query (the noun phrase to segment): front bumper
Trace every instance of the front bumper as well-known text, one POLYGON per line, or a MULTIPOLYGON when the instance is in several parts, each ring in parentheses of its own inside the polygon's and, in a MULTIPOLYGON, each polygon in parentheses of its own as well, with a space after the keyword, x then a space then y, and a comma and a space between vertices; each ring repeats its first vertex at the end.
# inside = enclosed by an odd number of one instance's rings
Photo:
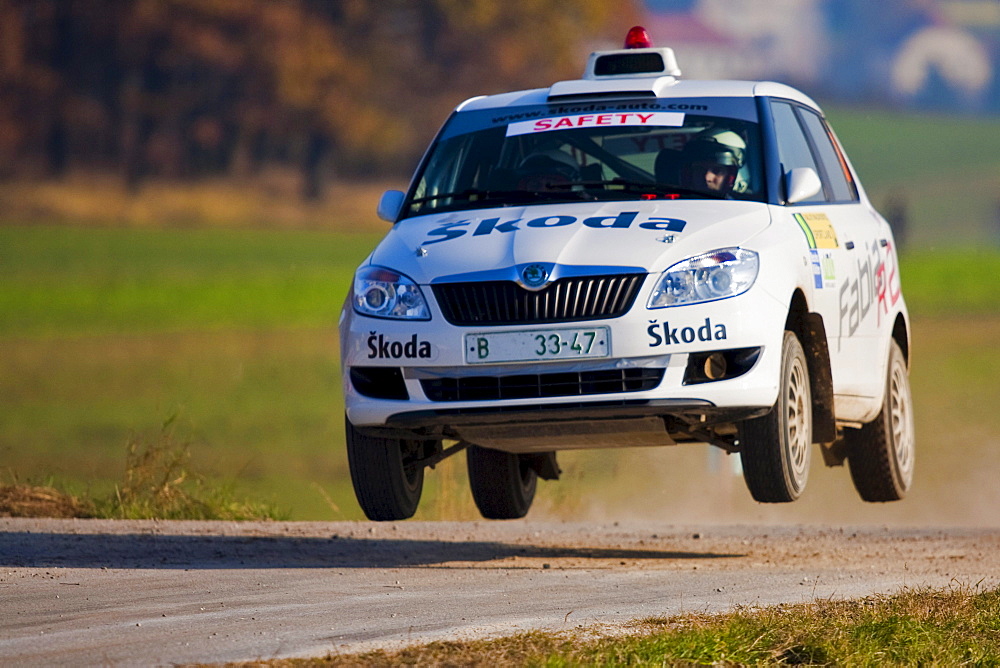
POLYGON ((452 326, 432 304, 430 321, 383 320, 358 315, 348 305, 341 321, 344 396, 348 418, 357 428, 386 432, 433 435, 456 438, 475 434, 482 445, 485 429, 513 434, 518 424, 540 429, 545 425, 558 425, 549 432, 582 434, 597 427, 581 423, 618 423, 655 417, 674 417, 677 424, 729 422, 762 413, 774 405, 778 390, 781 342, 787 308, 763 290, 753 289, 741 296, 704 304, 649 310, 640 299, 625 316, 574 323, 476 328, 452 326), (466 335, 483 331, 546 330, 561 327, 608 327, 610 336, 610 355, 602 358, 472 365, 466 361, 466 335), (704 360, 708 352, 757 350, 748 367, 737 376, 715 381, 691 382, 691 366, 704 360))

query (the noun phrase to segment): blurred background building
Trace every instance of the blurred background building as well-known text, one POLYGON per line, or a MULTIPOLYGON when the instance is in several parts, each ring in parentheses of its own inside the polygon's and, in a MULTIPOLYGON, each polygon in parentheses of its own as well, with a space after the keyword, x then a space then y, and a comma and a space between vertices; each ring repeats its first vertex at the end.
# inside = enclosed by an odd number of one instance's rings
POLYGON ((774 79, 798 85, 828 101, 871 104, 901 108, 996 114, 1000 111, 1000 0, 773 0, 645 0, 650 30, 660 40, 676 49, 686 76, 712 78, 774 79))

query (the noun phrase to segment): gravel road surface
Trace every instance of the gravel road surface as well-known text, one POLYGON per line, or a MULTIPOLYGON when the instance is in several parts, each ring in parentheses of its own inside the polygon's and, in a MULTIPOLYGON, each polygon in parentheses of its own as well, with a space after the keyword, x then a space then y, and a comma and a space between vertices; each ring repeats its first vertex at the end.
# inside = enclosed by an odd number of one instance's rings
POLYGON ((533 629, 571 630, 582 626, 610 630, 632 619, 688 612, 723 611, 738 605, 763 605, 894 592, 905 586, 1000 585, 1000 530, 752 526, 737 527, 537 522, 252 523, 0 519, 0 665, 165 665, 324 655, 394 647, 432 640, 494 636, 533 629))

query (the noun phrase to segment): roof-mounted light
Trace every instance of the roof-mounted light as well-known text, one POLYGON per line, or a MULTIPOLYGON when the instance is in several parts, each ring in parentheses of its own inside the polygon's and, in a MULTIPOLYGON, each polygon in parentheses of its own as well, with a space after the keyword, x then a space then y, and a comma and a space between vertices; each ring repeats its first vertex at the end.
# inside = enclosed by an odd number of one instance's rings
POLYGON ((653 48, 648 32, 641 26, 636 25, 629 30, 625 39, 624 49, 609 51, 601 51, 591 54, 584 75, 584 79, 656 77, 668 76, 677 77, 681 75, 673 50, 669 48, 653 48))
POLYGON ((665 88, 674 85, 681 74, 674 52, 669 48, 653 48, 648 33, 640 26, 636 26, 628 31, 624 49, 594 52, 590 56, 581 80, 558 82, 551 87, 547 98, 551 101, 614 96, 660 96, 665 88))
POLYGON ((624 44, 624 49, 647 48, 652 48, 652 42, 646 30, 641 26, 634 26, 627 33, 624 44))

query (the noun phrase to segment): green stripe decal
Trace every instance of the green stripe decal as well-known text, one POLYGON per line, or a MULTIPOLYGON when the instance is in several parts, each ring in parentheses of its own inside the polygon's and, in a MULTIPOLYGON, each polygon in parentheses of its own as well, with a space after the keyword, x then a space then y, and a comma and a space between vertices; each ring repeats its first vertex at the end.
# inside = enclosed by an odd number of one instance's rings
POLYGON ((817 244, 815 238, 811 229, 801 214, 794 214, 794 218, 802 230, 805 236, 810 249, 817 249, 817 244))

